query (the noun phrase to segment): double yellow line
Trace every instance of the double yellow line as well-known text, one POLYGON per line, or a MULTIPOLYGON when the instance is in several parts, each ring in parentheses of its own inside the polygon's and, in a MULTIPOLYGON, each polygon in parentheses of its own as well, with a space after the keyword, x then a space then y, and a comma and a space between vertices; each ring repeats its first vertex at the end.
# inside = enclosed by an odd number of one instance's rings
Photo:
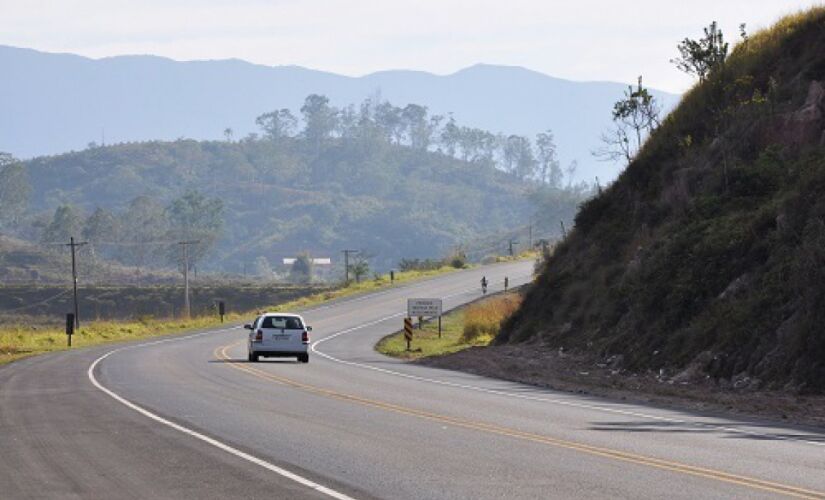
MULTIPOLYGON (((231 367, 247 373, 258 378, 276 382, 314 394, 392 412, 420 418, 461 428, 474 430, 577 451, 593 455, 719 481, 787 496, 808 499, 825 499, 825 493, 759 479, 641 455, 564 440, 481 422, 457 418, 361 397, 307 384, 267 372, 244 363, 228 363, 231 367)), ((215 357, 225 361, 231 361, 227 351, 239 343, 215 348, 215 357)))

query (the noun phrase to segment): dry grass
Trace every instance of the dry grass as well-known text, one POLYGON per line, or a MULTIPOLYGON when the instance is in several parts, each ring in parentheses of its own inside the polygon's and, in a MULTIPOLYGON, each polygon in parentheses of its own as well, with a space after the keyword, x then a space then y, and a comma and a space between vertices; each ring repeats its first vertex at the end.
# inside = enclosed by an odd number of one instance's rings
POLYGON ((464 323, 461 341, 467 343, 477 343, 481 341, 488 343, 498 334, 502 322, 514 313, 519 307, 522 300, 521 295, 515 294, 505 294, 468 306, 464 312, 464 323))
MULTIPOLYGON (((95 321, 83 322, 71 341, 76 348, 115 342, 120 342, 199 329, 218 327, 222 324, 216 315, 194 317, 190 319, 170 318, 144 318, 120 321, 95 321)), ((67 339, 62 326, 50 325, 31 322, 22 324, 0 325, 0 365, 29 356, 67 349, 67 339)), ((331 291, 326 291, 268 307, 259 310, 282 311, 307 308, 331 300, 374 291, 391 285, 389 276, 385 276, 350 284, 350 286, 331 291)), ((457 270, 451 267, 444 267, 436 270, 396 273, 395 284, 429 277, 457 270)), ((252 319, 259 311, 249 311, 244 313, 231 313, 226 316, 227 325, 252 319)))
POLYGON ((412 360, 441 356, 474 347, 483 347, 488 345, 498 333, 501 322, 514 312, 521 302, 521 294, 510 293, 503 295, 494 295, 448 313, 443 317, 443 334, 439 337, 437 331, 437 321, 433 320, 426 323, 423 329, 415 329, 410 351, 406 350, 406 342, 402 332, 397 332, 384 338, 376 344, 376 350, 385 355, 412 360))

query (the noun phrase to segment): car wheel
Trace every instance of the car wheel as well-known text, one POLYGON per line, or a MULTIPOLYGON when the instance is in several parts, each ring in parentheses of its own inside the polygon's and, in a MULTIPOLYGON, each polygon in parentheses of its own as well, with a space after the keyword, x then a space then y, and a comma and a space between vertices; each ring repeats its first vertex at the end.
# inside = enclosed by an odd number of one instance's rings
POLYGON ((248 361, 251 362, 252 362, 252 353, 250 352, 248 352, 248 361))
POLYGON ((251 356, 251 362, 258 362, 259 360, 259 355, 256 353, 252 353, 251 356))
POLYGON ((303 354, 298 356, 298 361, 304 363, 308 363, 309 361, 309 355, 307 354, 303 354))

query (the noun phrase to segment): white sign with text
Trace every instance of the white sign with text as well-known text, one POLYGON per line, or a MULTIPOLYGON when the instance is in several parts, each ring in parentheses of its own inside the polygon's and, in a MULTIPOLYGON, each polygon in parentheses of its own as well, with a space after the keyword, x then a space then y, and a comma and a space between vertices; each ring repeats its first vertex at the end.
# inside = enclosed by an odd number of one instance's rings
POLYGON ((408 317, 436 317, 442 315, 442 299, 424 298, 410 298, 407 303, 408 317))

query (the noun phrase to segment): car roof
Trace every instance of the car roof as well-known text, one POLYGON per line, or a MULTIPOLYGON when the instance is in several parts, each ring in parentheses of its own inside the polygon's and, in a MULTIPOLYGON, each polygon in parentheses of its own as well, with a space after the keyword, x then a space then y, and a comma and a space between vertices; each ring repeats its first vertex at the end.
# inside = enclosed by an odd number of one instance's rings
POLYGON ((293 317, 302 318, 300 315, 292 313, 269 312, 268 312, 261 315, 264 316, 276 316, 289 317, 293 317))

